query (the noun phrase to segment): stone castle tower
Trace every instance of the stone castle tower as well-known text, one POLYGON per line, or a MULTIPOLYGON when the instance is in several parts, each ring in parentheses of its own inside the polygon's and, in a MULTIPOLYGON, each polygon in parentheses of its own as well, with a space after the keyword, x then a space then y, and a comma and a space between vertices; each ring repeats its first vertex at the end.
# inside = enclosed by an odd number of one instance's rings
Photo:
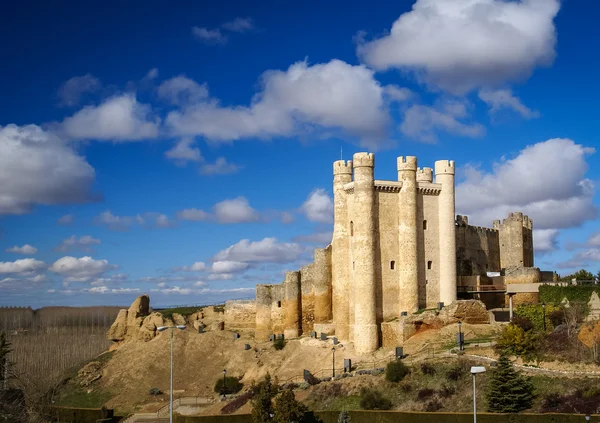
POLYGON ((448 305, 457 300, 457 286, 463 277, 478 277, 512 266, 533 267, 532 221, 521 213, 513 213, 501 223, 496 221, 493 229, 469 226, 467 216, 455 216, 455 161, 443 160, 436 161, 433 169, 428 167, 419 168, 416 156, 397 157, 398 178, 394 181, 374 180, 375 157, 373 153, 354 153, 352 161, 337 160, 333 165, 334 222, 332 243, 325 249, 315 249, 315 261, 299 271, 287 272, 284 282, 279 285, 256 285, 256 339, 267 339, 272 333, 284 333, 286 337, 295 337, 312 330, 335 335, 340 340, 353 342, 358 354, 375 351, 382 343, 382 323, 396 321, 421 309, 438 307, 439 302, 448 305))

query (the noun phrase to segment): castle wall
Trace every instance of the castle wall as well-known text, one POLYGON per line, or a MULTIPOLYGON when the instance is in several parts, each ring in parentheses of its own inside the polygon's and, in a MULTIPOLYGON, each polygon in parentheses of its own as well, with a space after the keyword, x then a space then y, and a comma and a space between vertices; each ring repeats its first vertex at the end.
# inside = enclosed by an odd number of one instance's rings
MULTIPOLYGON (((505 269, 505 273, 504 280, 506 285, 513 284, 524 284, 537 283, 541 282, 541 273, 539 268, 533 267, 524 267, 514 266, 505 269)), ((539 303, 539 292, 533 293, 520 293, 513 295, 513 307, 522 304, 539 303)), ((508 308, 509 303, 509 299, 506 295, 505 304, 508 308)))
POLYGON ((378 214, 377 225, 379 229, 377 240, 378 273, 376 298, 377 296, 377 315, 378 321, 388 321, 397 318, 400 314, 400 309, 398 300, 399 296, 398 268, 399 264, 398 233, 397 225, 398 219, 398 198, 396 193, 380 191, 376 193, 376 203, 378 207, 378 214), (394 263, 394 270, 392 268, 392 260, 394 263))
POLYGON ((440 300, 440 277, 439 222, 438 196, 434 195, 425 195, 421 192, 418 197, 419 211, 418 216, 419 258, 419 308, 434 308, 440 300), (431 267, 430 269, 428 263, 431 260, 431 267))
POLYGON ((283 298, 282 305, 284 313, 285 326, 284 327, 284 334, 285 338, 295 338, 301 335, 302 331, 301 296, 301 271, 293 271, 291 272, 286 272, 285 280, 283 284, 283 298))
POLYGON ((225 327, 232 330, 241 329, 255 329, 256 325, 256 315, 257 303, 253 300, 236 300, 234 301, 226 301, 224 315, 225 327))
POLYGON ((488 272, 498 272, 501 270, 500 263, 500 252, 499 231, 494 229, 468 225, 468 217, 458 215, 456 222, 456 242, 457 274, 463 276, 480 275, 484 275, 488 272))
POLYGON ((255 339, 262 341, 268 340, 271 333, 272 335, 272 320, 271 316, 272 298, 272 285, 264 285, 260 284, 256 286, 256 318, 255 339))

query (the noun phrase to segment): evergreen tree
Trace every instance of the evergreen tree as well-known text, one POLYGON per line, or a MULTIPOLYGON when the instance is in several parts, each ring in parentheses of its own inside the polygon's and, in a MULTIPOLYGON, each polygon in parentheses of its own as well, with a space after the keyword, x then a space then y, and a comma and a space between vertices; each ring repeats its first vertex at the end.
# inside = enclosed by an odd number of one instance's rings
POLYGON ((300 423, 308 409, 305 405, 295 400, 295 396, 292 390, 286 390, 288 389, 282 391, 275 401, 274 414, 274 423, 300 423))
POLYGON ((346 411, 341 411, 338 417, 337 423, 351 423, 351 418, 348 412, 346 411))
POLYGON ((272 400, 277 395, 278 387, 271 382, 271 378, 268 373, 265 378, 265 379, 252 388, 254 395, 252 401, 252 421, 255 423, 263 423, 271 421, 274 411, 272 400))
POLYGON ((506 354, 502 354, 499 359, 496 366, 492 371, 491 377, 488 383, 488 389, 487 396, 489 412, 508 413, 514 413, 522 411, 531 407, 534 396, 533 390, 533 386, 529 378, 514 370, 506 354))

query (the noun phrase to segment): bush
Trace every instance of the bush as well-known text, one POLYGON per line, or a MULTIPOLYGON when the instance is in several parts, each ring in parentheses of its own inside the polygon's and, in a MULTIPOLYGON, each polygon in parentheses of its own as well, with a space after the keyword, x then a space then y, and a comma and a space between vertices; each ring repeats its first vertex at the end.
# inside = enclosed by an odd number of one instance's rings
POLYGON ((393 382, 397 382, 401 381, 404 377, 410 373, 409 369, 401 360, 397 360, 389 363, 386 367, 386 380, 393 382))
POLYGON ((152 396, 157 396, 162 394, 163 392, 158 388, 154 388, 156 387, 149 389, 148 393, 152 396))
POLYGON ((255 385, 252 386, 251 390, 254 394, 252 398, 252 421, 255 423, 264 423, 269 422, 274 411, 272 400, 277 395, 278 391, 277 385, 272 383, 270 375, 267 374, 264 380, 255 385))
POLYGON ((541 408, 542 412, 562 413, 591 414, 595 414, 600 406, 600 395, 591 395, 591 392, 582 390, 577 390, 574 392, 569 394, 561 395, 557 393, 552 393, 545 396, 541 403, 541 408))
POLYGON ((214 392, 221 394, 231 394, 239 392, 243 388, 243 384, 239 380, 238 378, 234 377, 226 377, 224 378, 219 378, 216 382, 214 386, 214 392))
POLYGON ((434 375, 436 374, 436 370, 434 366, 428 363, 422 363, 421 366, 421 371, 423 375, 434 375))
POLYGON ((362 409, 369 410, 387 410, 391 409, 392 405, 391 401, 385 397, 378 391, 377 391, 362 387, 360 393, 361 398, 360 405, 362 409))
POLYGON ((443 384, 442 388, 438 391, 439 396, 443 398, 448 398, 452 396, 456 393, 456 389, 452 386, 447 385, 443 384))
POLYGON ((465 372, 462 366, 458 365, 455 365, 446 372, 446 376, 447 380, 453 381, 457 381, 462 377, 465 372))
POLYGON ((526 332, 530 330, 534 329, 534 325, 532 321, 529 319, 525 317, 519 316, 514 316, 512 322, 512 324, 516 325, 522 329, 526 332))
POLYGON ((564 323, 565 321, 565 316, 564 309, 560 308, 560 309, 552 311, 552 312, 548 314, 548 319, 551 323, 552 327, 556 328, 558 326, 564 323))
POLYGON ((286 343, 285 340, 280 338, 281 339, 276 339, 273 343, 274 348, 277 350, 281 350, 285 347, 286 343))
MULTIPOLYGON (((517 307, 515 311, 515 316, 527 319, 531 321, 535 329, 539 331, 543 330, 544 314, 544 310, 540 304, 524 304, 517 307)), ((559 307, 552 304, 546 304, 545 311, 546 321, 546 325, 547 329, 552 328, 549 316, 553 311, 559 310, 559 307)), ((526 328, 522 328, 526 330, 526 328)), ((514 323, 514 317, 513 320, 514 323)))
POLYGON ((441 402, 436 398, 434 398, 426 403, 424 407, 424 411, 429 412, 435 412, 440 410, 443 406, 441 402))
POLYGON ((296 400, 293 391, 289 390, 283 390, 275 400, 273 423, 300 423, 308 409, 305 405, 296 400))
POLYGON ((525 331, 520 327, 512 323, 504 328, 497 340, 495 348, 500 354, 506 354, 520 357, 526 362, 532 361, 538 359, 541 345, 541 337, 533 331, 525 331))
POLYGON ((431 397, 435 394, 435 391, 433 389, 429 388, 426 388, 419 390, 417 394, 417 400, 422 401, 431 397))
POLYGON ((407 383, 404 383, 400 385, 400 389, 404 392, 411 392, 413 388, 411 384, 407 383))

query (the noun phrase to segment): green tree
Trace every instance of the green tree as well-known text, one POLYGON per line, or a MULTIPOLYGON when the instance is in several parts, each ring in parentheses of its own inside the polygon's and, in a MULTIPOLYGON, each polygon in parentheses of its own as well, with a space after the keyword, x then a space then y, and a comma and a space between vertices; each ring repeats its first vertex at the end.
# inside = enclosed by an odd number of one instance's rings
POLYGON ((514 370, 514 369, 506 354, 502 354, 499 359, 496 366, 492 371, 488 386, 487 396, 489 412, 506 413, 516 413, 527 409, 532 406, 534 395, 534 388, 529 378, 514 370))
POLYGON ((292 390, 286 389, 281 392, 275 401, 274 412, 274 417, 273 421, 276 423, 300 423, 308 409, 305 405, 297 401, 292 390))
POLYGON ((272 383, 270 375, 267 374, 264 380, 252 387, 254 394, 254 396, 251 402, 252 406, 252 419, 254 423, 263 423, 271 421, 271 416, 274 415, 273 398, 278 394, 278 386, 272 383))
POLYGON ((572 279, 588 281, 594 280, 596 279, 594 275, 590 272, 584 269, 581 269, 573 274, 565 276, 560 278, 561 281, 571 281, 572 279))
POLYGON ((540 354, 541 338, 539 334, 532 330, 526 331, 521 327, 511 323, 505 327, 497 339, 495 349, 501 354, 519 356, 526 362, 535 361, 539 359, 540 354))

